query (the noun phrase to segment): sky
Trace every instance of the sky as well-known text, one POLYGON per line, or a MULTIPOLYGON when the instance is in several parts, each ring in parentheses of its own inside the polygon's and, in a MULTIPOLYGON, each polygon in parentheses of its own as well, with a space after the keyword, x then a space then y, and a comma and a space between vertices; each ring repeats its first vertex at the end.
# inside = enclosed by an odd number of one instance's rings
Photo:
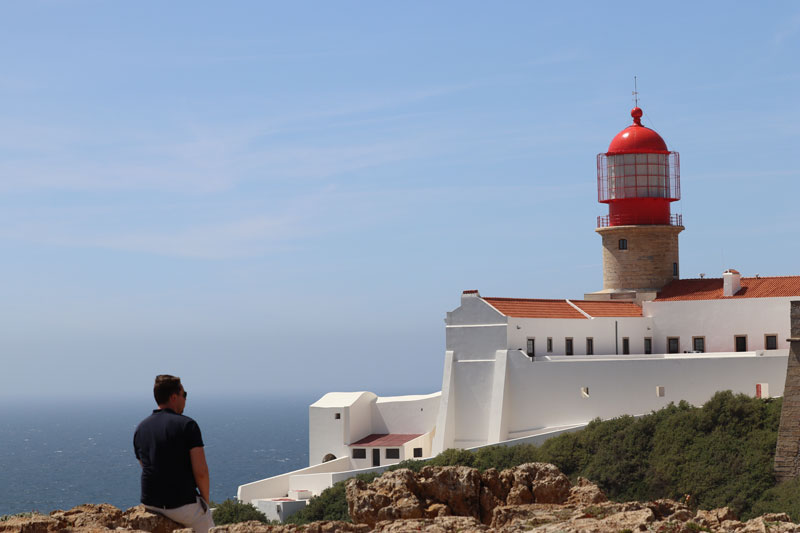
POLYGON ((212 398, 301 394, 313 399, 328 391, 370 390, 378 394, 430 393, 441 389, 445 312, 458 307, 462 290, 479 289, 483 296, 572 299, 602 288, 601 238, 593 231, 606 206, 597 203, 596 156, 629 123, 636 75, 644 125, 654 128, 680 156, 682 200, 672 206, 683 218, 681 277, 719 276, 726 267, 761 276, 800 274, 797 203, 800 175, 800 4, 796 2, 602 2, 188 2, 29 1, 0 5, 0 234, 0 402, 149 396, 155 374, 178 374, 191 394, 212 398))

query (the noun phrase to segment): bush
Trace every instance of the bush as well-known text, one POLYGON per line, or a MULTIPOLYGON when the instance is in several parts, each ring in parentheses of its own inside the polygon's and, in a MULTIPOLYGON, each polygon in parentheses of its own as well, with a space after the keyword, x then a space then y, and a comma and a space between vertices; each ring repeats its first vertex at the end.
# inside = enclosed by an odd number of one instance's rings
POLYGON ((800 479, 794 479, 782 483, 765 491, 761 498, 753 506, 753 515, 757 516, 768 513, 774 513, 785 512, 789 514, 793 522, 800 522, 800 479))
MULTIPOLYGON (((286 519, 286 523, 299 525, 322 520, 335 520, 351 522, 347 504, 345 487, 347 480, 335 483, 332 487, 324 490, 319 496, 312 498, 304 508, 286 519)), ((368 474, 361 474, 355 477, 368 483, 375 479, 379 474, 373 473, 368 474)))
POLYGON ((428 461, 419 460, 411 459, 407 459, 395 464, 390 466, 385 470, 389 471, 393 471, 405 468, 413 471, 414 472, 418 472, 425 466, 429 465, 428 461))
MULTIPOLYGON (((388 469, 408 468, 416 472, 425 466, 468 466, 484 470, 490 468, 505 469, 529 462, 546 462, 554 464, 574 481, 580 475, 598 484, 610 499, 620 501, 666 498, 681 500, 689 494, 693 506, 708 509, 729 505, 743 520, 768 512, 788 512, 794 520, 800 520, 800 480, 775 486, 773 464, 782 400, 760 400, 726 391, 717 393, 701 408, 696 408, 683 401, 642 417, 625 416, 607 421, 593 420, 582 430, 549 439, 542 445, 493 446, 479 449, 475 453, 451 448, 427 461, 407 460, 388 469)), ((304 510, 290 517, 289 522, 300 524, 316 520, 349 520, 343 481, 314 498, 304 510)))
POLYGON ((214 507, 213 518, 215 525, 220 525, 237 523, 255 520, 264 523, 270 523, 264 514, 250 503, 244 503, 234 499, 227 499, 219 504, 210 504, 214 507))
POLYGON ((726 391, 717 393, 700 409, 683 402, 639 418, 627 416, 605 422, 593 421, 582 431, 564 435, 546 441, 540 449, 541 460, 553 463, 573 479, 580 475, 597 483, 610 498, 618 501, 663 498, 680 499, 689 493, 695 506, 708 509, 727 505, 744 518, 752 516, 752 507, 760 498, 762 493, 774 485, 772 470, 780 413, 781 400, 760 400, 726 391))

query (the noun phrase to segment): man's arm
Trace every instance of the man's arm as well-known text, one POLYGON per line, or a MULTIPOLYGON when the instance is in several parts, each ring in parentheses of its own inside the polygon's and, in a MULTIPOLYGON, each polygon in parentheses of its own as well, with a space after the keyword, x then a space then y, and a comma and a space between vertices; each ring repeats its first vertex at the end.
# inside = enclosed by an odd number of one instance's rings
POLYGON ((193 474, 198 488, 202 497, 206 502, 210 502, 209 493, 209 489, 210 483, 208 466, 205 458, 204 449, 202 446, 197 446, 189 450, 193 474))

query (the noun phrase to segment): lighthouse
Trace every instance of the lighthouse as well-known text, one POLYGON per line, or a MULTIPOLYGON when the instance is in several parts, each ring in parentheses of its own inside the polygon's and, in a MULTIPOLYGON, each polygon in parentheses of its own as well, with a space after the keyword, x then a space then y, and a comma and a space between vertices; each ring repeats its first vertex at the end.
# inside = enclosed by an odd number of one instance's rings
POLYGON ((680 199, 680 168, 678 152, 670 151, 661 136, 653 130, 642 125, 642 110, 636 106, 631 112, 633 123, 618 133, 612 140, 606 152, 597 155, 597 173, 598 201, 608 205, 608 215, 598 216, 596 232, 602 237, 603 259, 603 290, 585 295, 592 299, 634 299, 638 301, 652 299, 657 291, 671 281, 680 278, 678 236, 683 229, 681 215, 669 212, 671 203, 680 199))

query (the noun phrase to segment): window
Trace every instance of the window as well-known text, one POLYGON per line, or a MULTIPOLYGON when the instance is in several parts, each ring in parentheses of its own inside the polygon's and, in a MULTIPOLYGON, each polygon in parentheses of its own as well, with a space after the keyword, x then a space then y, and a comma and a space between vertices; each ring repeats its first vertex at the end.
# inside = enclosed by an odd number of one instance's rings
POLYGON ((352 451, 352 458, 355 459, 366 459, 366 449, 362 448, 353 448, 352 451))
POLYGON ((735 343, 735 352, 747 352, 747 335, 738 335, 734 337, 735 343))
POLYGON ((620 239, 619 242, 619 250, 627 250, 628 248, 628 244, 627 239, 620 239))
POLYGON ((648 337, 644 338, 644 353, 647 354, 652 354, 652 338, 648 337))
POLYGON ((388 459, 399 459, 400 457, 400 452, 399 448, 387 448, 385 451, 385 458, 388 459))
POLYGON ((570 356, 573 355, 573 339, 571 338, 565 338, 565 354, 570 356))
POLYGON ((419 458, 423 457, 423 448, 413 448, 413 457, 415 458, 419 458))
POLYGON ((777 334, 769 334, 765 336, 765 350, 773 350, 777 349, 777 334))
POLYGON ((341 419, 341 413, 335 413, 335 419, 337 420, 341 419))
POLYGON ((705 352, 705 337, 693 337, 692 340, 693 351, 698 352, 705 352))
POLYGON ((547 352, 550 353, 553 351, 553 346, 552 339, 553 338, 549 337, 547 339, 547 352))
POLYGON ((668 337, 667 340, 668 353, 680 353, 680 337, 668 337))
POLYGON ((630 345, 629 338, 625 337, 624 336, 622 340, 623 350, 623 354, 626 354, 624 355, 630 354, 630 345))
POLYGON ((534 355, 535 339, 533 338, 528 338, 527 341, 527 347, 526 352, 528 356, 533 357, 534 355))
POLYGON ((673 266, 673 277, 678 277, 679 273, 678 267, 678 263, 674 261, 673 266))
POLYGON ((586 354, 589 355, 593 355, 593 338, 586 338, 586 354))

